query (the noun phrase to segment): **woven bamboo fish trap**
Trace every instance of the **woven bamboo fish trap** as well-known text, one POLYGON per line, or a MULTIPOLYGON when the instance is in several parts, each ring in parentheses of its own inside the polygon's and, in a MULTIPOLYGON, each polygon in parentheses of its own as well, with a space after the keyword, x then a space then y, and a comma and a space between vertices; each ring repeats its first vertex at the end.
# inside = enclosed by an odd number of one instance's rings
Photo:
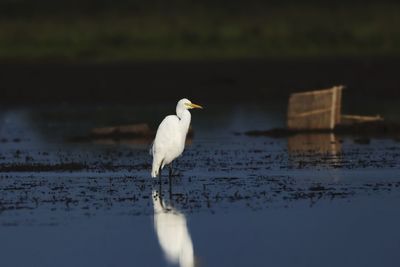
POLYGON ((287 122, 288 129, 293 130, 311 130, 334 129, 335 125, 339 124, 341 119, 341 102, 343 86, 334 86, 332 88, 292 94, 289 99, 287 122))

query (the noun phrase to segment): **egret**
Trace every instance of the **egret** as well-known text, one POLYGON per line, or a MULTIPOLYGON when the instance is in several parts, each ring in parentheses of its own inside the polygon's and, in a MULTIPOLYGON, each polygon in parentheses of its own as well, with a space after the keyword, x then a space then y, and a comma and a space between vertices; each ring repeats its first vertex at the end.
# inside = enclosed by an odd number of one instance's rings
MULTIPOLYGON (((151 176, 154 178, 161 175, 161 171, 165 165, 169 165, 174 160, 181 155, 184 150, 186 138, 191 120, 191 114, 188 109, 201 108, 202 110, 202 106, 193 103, 185 98, 178 101, 176 108, 176 115, 172 115, 166 116, 159 126, 150 152, 153 157, 151 176)), ((172 168, 170 168, 170 177, 172 173, 172 168)))

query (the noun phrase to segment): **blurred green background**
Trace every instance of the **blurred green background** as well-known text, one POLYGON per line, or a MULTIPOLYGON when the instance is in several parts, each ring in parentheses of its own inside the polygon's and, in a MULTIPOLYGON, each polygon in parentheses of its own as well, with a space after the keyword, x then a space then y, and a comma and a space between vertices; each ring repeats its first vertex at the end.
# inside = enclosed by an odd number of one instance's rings
POLYGON ((290 0, 274 1, 207 0, 203 1, 183 0, 79 0, 1 0, 0 5, 0 60, 4 62, 11 61, 78 61, 101 62, 143 60, 195 60, 257 58, 271 58, 276 59, 297 58, 344 57, 356 58, 363 57, 391 57, 400 55, 400 2, 392 1, 314 1, 294 1, 290 0))

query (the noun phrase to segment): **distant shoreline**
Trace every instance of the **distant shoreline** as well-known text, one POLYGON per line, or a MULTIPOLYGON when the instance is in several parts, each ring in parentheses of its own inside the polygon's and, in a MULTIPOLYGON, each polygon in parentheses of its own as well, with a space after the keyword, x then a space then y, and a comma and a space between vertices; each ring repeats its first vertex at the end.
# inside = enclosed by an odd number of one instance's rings
POLYGON ((263 1, 259 0, 239 1, 216 0, 194 1, 171 0, 167 2, 160 0, 149 1, 131 0, 116 0, 112 1, 90 0, 19 0, 17 1, 0 1, 0 60, 64 60, 72 62, 83 60, 89 60, 99 62, 111 62, 121 60, 199 60, 203 59, 214 60, 245 58, 306 58, 337 57, 400 56, 400 23, 400 3, 395 1, 365 1, 355 0, 322 1, 311 0, 301 1, 285 0, 263 1))

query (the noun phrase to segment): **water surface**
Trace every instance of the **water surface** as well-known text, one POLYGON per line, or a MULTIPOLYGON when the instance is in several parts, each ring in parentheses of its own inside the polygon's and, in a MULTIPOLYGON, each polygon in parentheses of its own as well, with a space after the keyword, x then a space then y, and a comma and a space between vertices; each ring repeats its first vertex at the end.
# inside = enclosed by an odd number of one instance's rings
MULTIPOLYGON (((3 241, 0 246, 3 266, 270 266, 398 266, 400 242, 398 203, 400 199, 400 144, 397 138, 373 138, 361 143, 356 136, 336 136, 331 134, 299 135, 287 138, 249 137, 242 132, 284 126, 285 110, 280 102, 267 104, 219 105, 205 105, 207 109, 192 113, 194 134, 177 165, 178 175, 169 183, 165 175, 161 182, 150 178, 149 142, 145 140, 98 140, 94 142, 70 142, 71 137, 86 135, 92 127, 147 122, 154 128, 166 113, 173 113, 174 105, 147 105, 125 106, 97 105, 87 106, 3 107, 0 112, 0 235, 3 241)), ((392 105, 380 114, 394 118, 397 106, 392 105)))

